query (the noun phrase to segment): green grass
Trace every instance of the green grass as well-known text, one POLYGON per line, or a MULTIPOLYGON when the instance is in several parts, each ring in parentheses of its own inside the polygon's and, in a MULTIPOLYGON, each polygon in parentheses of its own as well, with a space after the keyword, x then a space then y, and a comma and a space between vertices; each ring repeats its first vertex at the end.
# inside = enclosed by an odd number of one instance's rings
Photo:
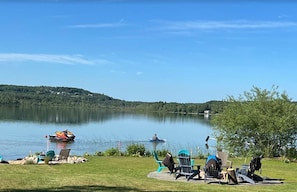
MULTIPOLYGON (((102 157, 96 156, 94 157, 88 157, 88 162, 80 164, 46 165, 14 165, 0 164, 0 191, 10 191, 14 192, 25 191, 70 191, 74 192, 79 191, 166 191, 205 191, 209 192, 213 191, 228 192, 264 191, 268 192, 275 191, 296 191, 297 185, 297 163, 285 163, 278 160, 262 159, 262 176, 266 176, 274 178, 284 179, 284 184, 262 185, 224 185, 188 182, 163 181, 147 177, 148 173, 156 170, 157 166, 152 156, 143 158, 133 157, 102 157)), ((232 159, 234 167, 238 167, 244 163, 244 159, 232 159)), ((205 160, 198 159, 194 162, 203 165, 205 160)))

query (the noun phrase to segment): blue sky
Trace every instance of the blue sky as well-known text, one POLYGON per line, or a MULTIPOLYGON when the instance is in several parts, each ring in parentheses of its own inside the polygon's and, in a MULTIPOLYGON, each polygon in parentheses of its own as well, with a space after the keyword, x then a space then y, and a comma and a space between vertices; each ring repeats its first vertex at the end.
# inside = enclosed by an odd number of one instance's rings
POLYGON ((192 103, 200 103, 212 100, 224 100, 230 95, 237 97, 256 86, 262 89, 270 89, 274 85, 279 86, 279 92, 285 91, 291 99, 297 101, 297 90, 294 85, 297 79, 297 3, 288 0, 280 1, 252 1, 244 0, 212 1, 200 0, 169 1, 164 0, 156 1, 142 0, 138 1, 120 0, 89 0, 85 1, 71 0, 53 0, 33 1, 4 0, 0 2, 0 84, 7 84, 37 86, 63 86, 80 88, 98 93, 102 93, 115 98, 130 101, 158 101, 192 103))

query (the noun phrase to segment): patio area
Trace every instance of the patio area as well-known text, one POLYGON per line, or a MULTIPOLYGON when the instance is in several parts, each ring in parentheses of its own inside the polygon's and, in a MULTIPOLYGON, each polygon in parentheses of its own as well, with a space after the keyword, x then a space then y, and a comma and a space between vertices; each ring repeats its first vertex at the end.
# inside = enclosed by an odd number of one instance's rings
MULTIPOLYGON (((186 177, 180 177, 177 179, 175 179, 176 175, 175 173, 170 174, 170 172, 168 171, 160 171, 162 172, 153 171, 148 174, 147 177, 156 179, 160 180, 176 182, 198 183, 201 184, 219 184, 224 185, 228 184, 228 182, 227 180, 210 178, 207 178, 207 180, 204 180, 204 173, 202 170, 200 173, 201 178, 199 179, 198 180, 198 176, 194 177, 193 179, 187 180, 186 177)), ((238 185, 237 183, 236 186, 249 185, 262 185, 277 184, 281 184, 284 182, 280 179, 273 179, 265 177, 262 178, 265 180, 257 182, 253 184, 246 182, 238 181, 238 185)), ((234 184, 229 184, 230 185, 236 185, 234 184)))

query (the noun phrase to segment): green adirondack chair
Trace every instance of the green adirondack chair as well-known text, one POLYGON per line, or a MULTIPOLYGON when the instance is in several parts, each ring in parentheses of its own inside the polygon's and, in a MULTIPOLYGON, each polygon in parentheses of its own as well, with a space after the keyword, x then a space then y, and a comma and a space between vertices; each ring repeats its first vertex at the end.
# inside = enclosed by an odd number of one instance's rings
POLYGON ((154 151, 153 154, 155 160, 158 165, 157 172, 161 172, 164 168, 168 168, 164 165, 163 166, 162 160, 159 160, 158 155, 156 151, 154 151))

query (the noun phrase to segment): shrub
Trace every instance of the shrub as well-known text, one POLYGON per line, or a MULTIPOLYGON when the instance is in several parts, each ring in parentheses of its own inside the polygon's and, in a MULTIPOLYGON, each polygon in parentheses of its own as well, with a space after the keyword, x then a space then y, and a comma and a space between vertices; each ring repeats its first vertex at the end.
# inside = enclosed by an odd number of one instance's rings
POLYGON ((99 151, 97 151, 96 153, 95 151, 95 156, 103 156, 105 154, 99 151))
POLYGON ((146 151, 145 154, 146 157, 148 157, 152 156, 152 153, 150 151, 146 151))
POLYGON ((289 147, 291 148, 287 148, 286 151, 286 156, 290 161, 295 160, 297 156, 297 152, 295 147, 289 147))
POLYGON ((163 157, 165 157, 167 153, 168 153, 172 154, 167 150, 163 149, 164 150, 157 150, 157 152, 158 156, 163 157))
POLYGON ((87 152, 82 155, 85 157, 87 157, 91 155, 87 152))
POLYGON ((142 144, 130 144, 132 145, 128 145, 127 148, 127 154, 131 156, 144 156, 145 154, 145 146, 142 144))
POLYGON ((107 149, 105 152, 105 155, 110 156, 120 156, 121 154, 118 148, 109 148, 111 149, 107 149))
POLYGON ((51 159, 51 157, 47 156, 45 156, 44 160, 45 164, 49 164, 49 162, 51 159))

